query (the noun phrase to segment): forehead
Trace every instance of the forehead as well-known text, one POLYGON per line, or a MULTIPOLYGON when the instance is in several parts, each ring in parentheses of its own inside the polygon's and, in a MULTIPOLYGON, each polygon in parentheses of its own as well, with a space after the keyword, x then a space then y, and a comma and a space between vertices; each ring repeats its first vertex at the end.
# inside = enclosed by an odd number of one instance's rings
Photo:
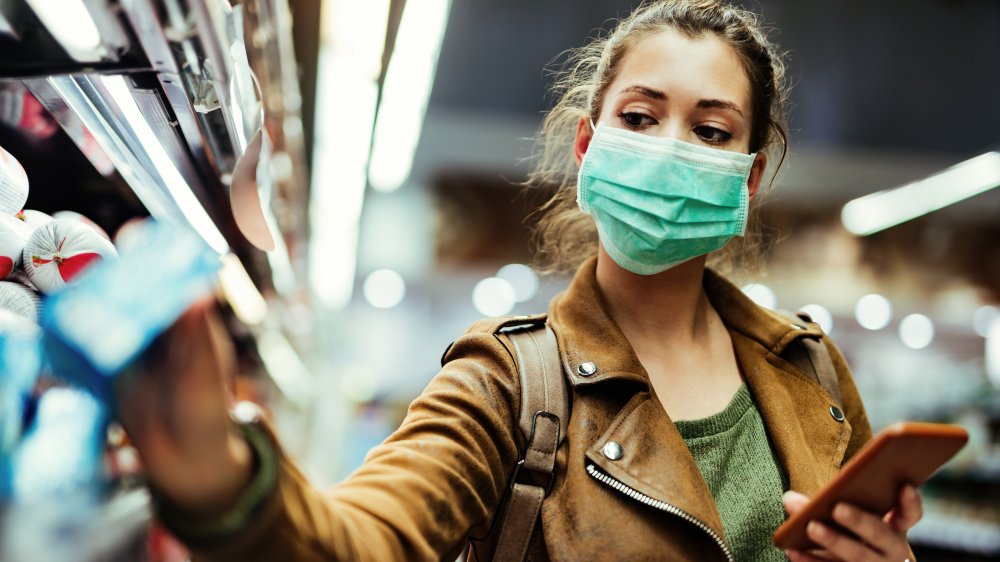
POLYGON ((612 96, 628 85, 639 84, 663 91, 672 98, 678 96, 700 99, 722 99, 736 103, 747 115, 750 108, 750 84, 736 51, 714 33, 705 33, 691 37, 672 28, 666 28, 661 31, 643 36, 632 42, 621 62, 614 82, 610 85, 608 94, 612 96))

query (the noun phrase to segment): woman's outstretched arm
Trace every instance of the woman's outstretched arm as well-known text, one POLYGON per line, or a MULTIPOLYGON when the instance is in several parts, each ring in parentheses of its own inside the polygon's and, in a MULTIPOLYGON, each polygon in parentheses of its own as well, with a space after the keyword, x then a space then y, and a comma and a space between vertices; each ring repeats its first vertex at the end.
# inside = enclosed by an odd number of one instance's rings
POLYGON ((256 488, 272 462, 275 476, 248 518, 215 537, 177 531, 193 550, 196 560, 215 561, 440 560, 457 554, 467 536, 485 534, 491 514, 501 499, 518 453, 512 415, 519 401, 516 369, 508 351, 491 332, 470 332, 457 341, 448 353, 449 361, 410 408, 402 426, 381 445, 371 451, 363 466, 345 481, 324 492, 309 484, 268 431, 256 432, 265 439, 251 439, 229 418, 224 380, 232 370, 232 350, 224 331, 208 306, 200 306, 183 317, 163 342, 165 359, 157 368, 133 375, 119 389, 122 421, 146 464, 152 486, 170 519, 179 520, 173 527, 194 530, 218 527, 219 519, 232 523, 234 506, 245 506, 245 495, 256 488))

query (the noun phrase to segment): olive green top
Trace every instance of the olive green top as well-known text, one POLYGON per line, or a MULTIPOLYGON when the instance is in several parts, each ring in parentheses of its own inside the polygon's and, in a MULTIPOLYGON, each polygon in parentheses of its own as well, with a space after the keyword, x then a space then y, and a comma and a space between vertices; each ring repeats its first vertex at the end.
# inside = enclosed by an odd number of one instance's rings
POLYGON ((721 517, 726 538, 736 561, 787 561, 785 553, 773 545, 771 537, 776 529, 786 518, 781 499, 785 486, 785 478, 769 442, 762 419, 744 383, 724 410, 707 418, 675 422, 677 427, 694 457, 716 502, 721 517))

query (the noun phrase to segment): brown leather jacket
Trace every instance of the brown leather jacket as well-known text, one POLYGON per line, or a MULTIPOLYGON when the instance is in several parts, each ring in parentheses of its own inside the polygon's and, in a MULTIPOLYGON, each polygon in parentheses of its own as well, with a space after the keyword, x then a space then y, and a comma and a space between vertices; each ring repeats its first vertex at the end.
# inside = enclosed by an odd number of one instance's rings
MULTIPOLYGON (((282 457, 277 486, 261 512, 247 527, 223 543, 196 549, 197 561, 454 561, 469 537, 486 536, 524 442, 517 428, 519 385, 513 358, 495 332, 500 320, 478 322, 446 352, 444 367, 412 405, 400 428, 367 456, 365 464, 345 481, 324 492, 310 485, 287 458, 282 457)), ((682 438, 650 388, 646 374, 621 331, 610 318, 595 280, 595 260, 583 265, 568 289, 552 301, 547 319, 557 336, 572 395, 568 435, 557 456, 557 477, 545 504, 528 553, 532 561, 655 560, 726 560, 722 526, 712 496, 682 438), (625 454, 611 461, 600 452, 606 441, 618 441, 625 454), (596 363, 597 373, 581 376, 575 368, 584 362, 596 363)), ((820 336, 752 303, 739 289, 709 270, 703 283, 709 299, 729 329, 738 360, 792 489, 810 494, 832 477, 871 435, 865 411, 842 355, 825 336, 838 374, 846 419, 839 422, 830 414, 831 398, 814 380, 782 357, 783 350, 798 337, 820 336)))

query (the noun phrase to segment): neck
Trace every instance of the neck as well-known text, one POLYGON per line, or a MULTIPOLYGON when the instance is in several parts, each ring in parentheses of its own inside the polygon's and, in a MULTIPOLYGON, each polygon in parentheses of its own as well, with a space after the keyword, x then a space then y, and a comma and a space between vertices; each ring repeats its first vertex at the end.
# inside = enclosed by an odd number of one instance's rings
POLYGON ((702 288, 705 263, 705 257, 699 257, 654 275, 638 275, 619 266, 605 251, 602 244, 599 250, 596 275, 598 284, 605 299, 612 317, 633 345, 651 337, 661 342, 669 341, 681 344, 695 340, 705 333, 710 306, 702 288))

